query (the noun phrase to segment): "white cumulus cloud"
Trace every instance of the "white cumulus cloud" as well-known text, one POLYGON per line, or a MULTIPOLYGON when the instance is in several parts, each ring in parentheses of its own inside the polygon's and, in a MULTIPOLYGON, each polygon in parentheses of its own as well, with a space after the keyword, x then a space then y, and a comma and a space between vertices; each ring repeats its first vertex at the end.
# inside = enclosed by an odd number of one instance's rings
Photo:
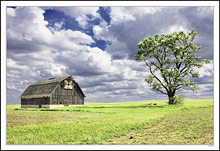
POLYGON ((54 7, 53 9, 59 10, 64 12, 65 14, 74 18, 78 21, 79 25, 81 25, 81 27, 85 28, 87 26, 89 18, 87 15, 89 15, 94 18, 99 18, 100 16, 98 12, 97 14, 98 9, 100 8, 98 7, 54 7))

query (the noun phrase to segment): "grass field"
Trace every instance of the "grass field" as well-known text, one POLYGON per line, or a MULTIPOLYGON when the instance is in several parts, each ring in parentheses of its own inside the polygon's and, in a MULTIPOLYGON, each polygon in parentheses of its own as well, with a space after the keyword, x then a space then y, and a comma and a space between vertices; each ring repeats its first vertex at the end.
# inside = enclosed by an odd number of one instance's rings
POLYGON ((87 103, 83 106, 76 106, 50 109, 40 108, 20 108, 20 105, 7 105, 7 144, 213 144, 213 99, 201 99, 199 100, 185 100, 184 105, 167 105, 167 101, 143 101, 131 102, 109 103, 87 103), (149 103, 157 103, 157 105, 149 105, 149 103))

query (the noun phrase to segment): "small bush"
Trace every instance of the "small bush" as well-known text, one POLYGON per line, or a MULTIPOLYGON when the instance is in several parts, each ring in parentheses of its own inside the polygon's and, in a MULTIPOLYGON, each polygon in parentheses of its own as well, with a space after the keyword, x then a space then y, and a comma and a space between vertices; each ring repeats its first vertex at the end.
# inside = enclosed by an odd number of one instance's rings
POLYGON ((176 95, 175 93, 174 98, 174 104, 184 104, 184 95, 183 94, 181 95, 176 95))

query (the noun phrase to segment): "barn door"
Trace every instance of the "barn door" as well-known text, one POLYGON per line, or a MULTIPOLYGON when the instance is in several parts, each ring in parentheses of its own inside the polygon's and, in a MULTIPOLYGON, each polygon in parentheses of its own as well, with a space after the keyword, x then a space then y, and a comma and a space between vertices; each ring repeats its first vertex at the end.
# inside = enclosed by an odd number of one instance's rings
POLYGON ((39 101, 39 108, 42 108, 42 103, 43 103, 41 99, 37 100, 39 101))
POLYGON ((74 104, 78 104, 78 100, 77 96, 74 96, 74 104))
POLYGON ((64 100, 64 106, 69 106, 69 100, 64 100))

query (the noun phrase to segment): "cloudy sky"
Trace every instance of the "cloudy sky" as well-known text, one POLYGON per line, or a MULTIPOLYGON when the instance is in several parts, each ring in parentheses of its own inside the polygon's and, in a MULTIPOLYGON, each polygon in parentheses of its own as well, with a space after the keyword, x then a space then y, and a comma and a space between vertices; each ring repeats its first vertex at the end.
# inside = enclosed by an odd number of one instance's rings
POLYGON ((137 43, 147 37, 156 34, 168 34, 173 32, 182 30, 188 32, 194 29, 198 32, 195 43, 203 47, 197 55, 211 60, 211 63, 206 65, 200 69, 200 78, 196 80, 200 88, 195 92, 191 93, 188 89, 180 90, 178 93, 186 94, 186 98, 213 98, 213 7, 7 7, 7 27, 6 31, 7 41, 7 68, 6 72, 7 92, 7 104, 20 103, 19 95, 31 84, 36 81, 51 78, 72 75, 79 84, 86 96, 85 102, 109 102, 166 99, 168 97, 152 90, 144 80, 149 73, 148 69, 143 62, 138 62, 134 61, 134 55, 138 52, 137 43))

